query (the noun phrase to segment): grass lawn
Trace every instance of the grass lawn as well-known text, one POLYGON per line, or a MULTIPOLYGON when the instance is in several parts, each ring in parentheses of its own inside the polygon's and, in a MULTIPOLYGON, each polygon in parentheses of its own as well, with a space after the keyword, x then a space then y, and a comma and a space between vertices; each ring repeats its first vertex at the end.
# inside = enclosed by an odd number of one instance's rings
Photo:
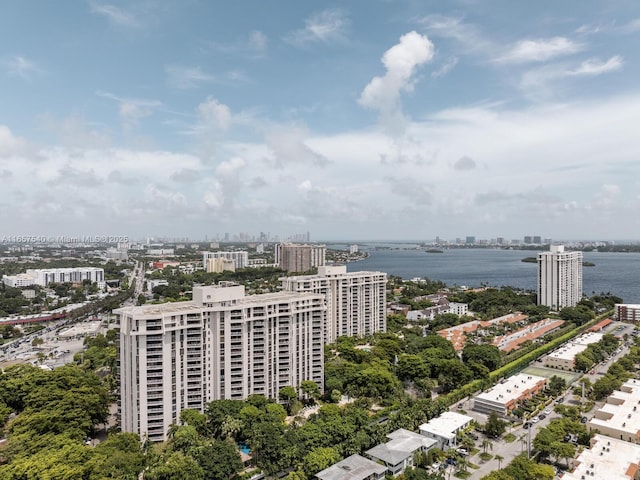
POLYGON ((492 457, 493 459, 493 455, 489 454, 491 453, 484 452, 482 453, 481 453, 479 457, 484 461, 489 461, 492 457))
POLYGON ((503 440, 508 443, 511 443, 516 440, 516 436, 512 433, 509 433, 503 436, 503 440))
POLYGON ((461 471, 454 473, 454 476, 458 478, 465 479, 466 479, 471 476, 471 474, 470 472, 466 472, 461 471))

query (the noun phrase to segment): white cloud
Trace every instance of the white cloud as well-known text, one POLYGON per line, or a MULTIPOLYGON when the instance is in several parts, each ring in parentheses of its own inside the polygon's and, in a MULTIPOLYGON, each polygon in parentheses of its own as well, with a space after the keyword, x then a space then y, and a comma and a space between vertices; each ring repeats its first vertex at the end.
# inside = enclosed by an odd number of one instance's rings
POLYGON ((121 97, 109 92, 98 91, 95 95, 115 101, 119 104, 119 115, 123 122, 123 126, 126 130, 130 130, 138 126, 140 120, 151 115, 164 104, 156 100, 140 99, 121 97))
POLYGON ((24 57, 19 55, 15 55, 5 62, 7 72, 11 75, 20 77, 29 81, 34 76, 42 73, 42 71, 33 61, 29 60, 24 57))
POLYGON ((438 78, 447 74, 458 64, 459 60, 457 57, 453 57, 443 64, 436 70, 431 74, 433 78, 438 78))
POLYGON ((130 12, 126 11, 126 10, 111 4, 102 4, 95 2, 89 3, 91 12, 105 17, 112 22, 118 25, 128 27, 137 27, 141 26, 139 20, 130 12))
POLYGON ((250 32, 249 36, 248 45, 253 49, 259 52, 265 52, 268 47, 268 37, 262 32, 257 30, 253 30, 255 31, 250 32))
POLYGON ((503 54, 496 59, 497 62, 506 63, 517 63, 540 62, 552 59, 557 57, 571 55, 584 50, 584 45, 573 41, 564 37, 554 37, 549 39, 520 40, 503 54))
POLYGON ((47 131, 55 134, 59 143, 64 146, 71 147, 105 148, 111 145, 110 133, 107 128, 103 125, 92 124, 80 115, 75 114, 61 119, 50 114, 42 114, 37 117, 38 124, 47 131))
POLYGON ((25 153, 28 148, 28 142, 20 137, 15 136, 7 126, 0 124, 0 159, 4 157, 9 157, 25 153))
POLYGON ((313 43, 327 43, 342 42, 346 41, 346 31, 350 23, 346 14, 342 11, 338 9, 328 9, 321 12, 314 14, 305 21, 305 28, 293 31, 284 38, 285 41, 295 46, 303 47, 313 43))
POLYGON ((434 54, 434 47, 432 42, 425 36, 412 31, 400 37, 399 43, 395 45, 385 52, 381 60, 387 70, 383 77, 374 77, 364 89, 359 99, 359 105, 379 111, 381 120, 389 132, 397 133, 405 122, 400 102, 400 93, 412 91, 415 80, 414 76, 415 72, 420 65, 430 62, 434 54))
POLYGON ((582 75, 591 76, 595 76, 621 69, 623 65, 623 60, 621 56, 617 55, 605 61, 602 61, 598 59, 589 59, 581 63, 580 66, 572 70, 567 71, 567 75, 572 76, 578 76, 582 75))
POLYGON ((199 66, 192 67, 173 65, 164 66, 167 76, 167 81, 170 86, 180 89, 189 89, 198 87, 203 84, 211 82, 215 80, 215 76, 202 70, 199 66))
POLYGON ((205 131, 211 130, 220 131, 224 131, 228 130, 232 122, 232 117, 229 107, 221 103, 216 99, 212 97, 208 97, 205 101, 198 105, 197 110, 200 123, 200 128, 205 131))
POLYGON ((326 166, 330 163, 328 159, 309 146, 308 139, 310 135, 307 129, 301 126, 292 126, 276 125, 267 128, 265 135, 265 141, 271 152, 271 160, 274 165, 279 168, 284 168, 285 166, 300 165, 326 166))

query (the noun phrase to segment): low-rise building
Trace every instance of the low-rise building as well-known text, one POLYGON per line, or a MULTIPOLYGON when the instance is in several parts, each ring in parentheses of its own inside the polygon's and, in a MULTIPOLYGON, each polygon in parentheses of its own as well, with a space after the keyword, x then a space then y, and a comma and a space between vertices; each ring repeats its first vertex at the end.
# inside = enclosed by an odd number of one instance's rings
POLYGON ((494 412, 501 416, 506 416, 523 401, 529 399, 536 394, 544 390, 547 383, 547 378, 520 373, 509 378, 486 391, 479 394, 474 398, 473 409, 482 413, 490 413, 494 412))
POLYGON ((570 472, 563 473, 562 480, 584 480, 588 479, 603 480, 638 480, 640 471, 640 445, 596 434, 590 441, 590 448, 583 450, 573 462, 573 466, 570 472))
POLYGON ((575 356, 587 349, 590 344, 599 342, 603 338, 603 333, 589 332, 565 344, 545 357, 544 362, 545 366, 562 370, 574 370, 575 366, 575 356))
POLYGON ((419 427, 420 434, 437 441, 437 448, 443 450, 447 450, 451 448, 455 448, 457 444, 456 439, 457 433, 466 429, 471 424, 472 418, 468 416, 454 412, 446 411, 438 417, 432 419, 419 427))
POLYGON ((623 322, 635 323, 640 322, 640 304, 615 304, 615 320, 623 322))
POLYGON ((519 312, 514 313, 499 317, 486 321, 473 320, 456 326, 440 330, 435 333, 450 341, 453 345, 455 350, 459 351, 463 349, 466 343, 466 339, 467 335, 476 332, 480 332, 484 329, 505 324, 511 324, 519 322, 523 322, 527 320, 528 316, 519 312))
POLYGON ((564 324, 564 320, 553 319, 547 318, 521 328, 513 332, 502 335, 496 336, 493 341, 493 345, 497 346, 501 351, 508 352, 519 348, 521 344, 530 341, 536 340, 550 332, 558 328, 564 324))
POLYGON ((619 390, 615 391, 607 398, 606 402, 600 409, 596 411, 593 417, 587 424, 588 431, 593 431, 614 438, 637 443, 640 439, 640 380, 630 379, 621 386, 619 390))
POLYGON ((320 480, 380 480, 384 478, 387 470, 386 467, 362 456, 355 454, 339 462, 316 474, 315 477, 320 480))
POLYGON ((388 443, 380 444, 365 452, 365 454, 373 460, 382 462, 387 468, 389 474, 396 476, 404 472, 406 468, 413 466, 414 454, 421 452, 426 452, 437 444, 436 440, 410 431, 405 429, 399 429, 386 436, 391 440, 388 443))

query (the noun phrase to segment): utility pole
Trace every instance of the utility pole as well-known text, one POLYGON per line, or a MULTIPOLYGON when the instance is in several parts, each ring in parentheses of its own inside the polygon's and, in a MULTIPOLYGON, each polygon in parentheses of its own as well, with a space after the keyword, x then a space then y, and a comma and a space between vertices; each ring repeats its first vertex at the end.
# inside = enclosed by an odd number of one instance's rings
POLYGON ((533 428, 533 424, 530 423, 530 425, 528 429, 528 433, 527 450, 527 458, 530 459, 531 457, 531 431, 533 428))

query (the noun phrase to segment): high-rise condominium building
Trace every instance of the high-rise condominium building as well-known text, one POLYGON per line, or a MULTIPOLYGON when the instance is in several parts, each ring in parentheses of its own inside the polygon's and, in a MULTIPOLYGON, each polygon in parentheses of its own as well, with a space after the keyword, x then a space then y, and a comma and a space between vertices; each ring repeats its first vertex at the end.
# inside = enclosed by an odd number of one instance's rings
POLYGON ((316 275, 284 277, 280 279, 283 290, 295 292, 310 292, 324 295, 326 299, 327 310, 324 337, 326 343, 333 343, 340 336, 368 335, 373 333, 386 331, 386 290, 387 274, 382 272, 353 272, 347 273, 346 266, 338 266, 332 267, 320 266, 316 275))
POLYGON ((203 410, 207 402, 220 399, 243 399, 252 394, 260 394, 277 399, 280 388, 287 386, 297 387, 305 380, 313 380, 323 389, 323 329, 325 314, 324 298, 320 295, 286 292, 246 296, 242 285, 194 287, 192 301, 121 308, 114 311, 120 322, 121 430, 148 436, 151 441, 164 441, 170 425, 179 422, 180 412, 185 409, 203 410))
POLYGON ((231 260, 233 261, 236 269, 246 268, 248 264, 248 251, 219 251, 217 252, 203 252, 203 268, 208 271, 208 263, 207 263, 209 259, 215 259, 219 258, 231 260))
POLYGON ((314 268, 325 265, 326 246, 313 244, 300 244, 284 243, 275 245, 275 263, 288 272, 306 272, 314 268))
POLYGON ((538 253, 538 304, 548 306, 554 310, 559 310, 565 307, 574 306, 582 299, 582 252, 566 252, 563 245, 552 245, 549 252, 538 253))

